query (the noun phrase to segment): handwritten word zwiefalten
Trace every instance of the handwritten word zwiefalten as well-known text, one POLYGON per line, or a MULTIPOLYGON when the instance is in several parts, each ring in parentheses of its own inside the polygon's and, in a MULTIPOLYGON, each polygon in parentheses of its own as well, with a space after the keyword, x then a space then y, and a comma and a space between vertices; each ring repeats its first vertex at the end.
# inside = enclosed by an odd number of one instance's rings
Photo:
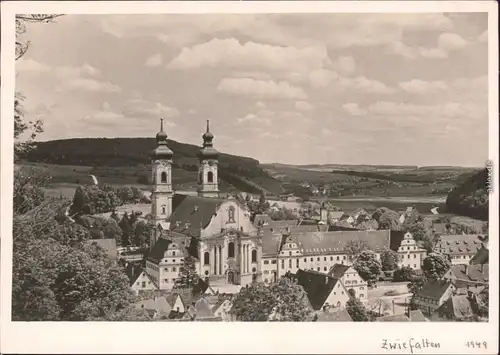
POLYGON ((440 343, 431 341, 426 338, 421 338, 420 341, 410 337, 408 341, 404 341, 397 339, 393 341, 386 339, 382 339, 381 348, 387 350, 408 350, 412 355, 416 350, 420 350, 428 348, 440 348, 440 343))

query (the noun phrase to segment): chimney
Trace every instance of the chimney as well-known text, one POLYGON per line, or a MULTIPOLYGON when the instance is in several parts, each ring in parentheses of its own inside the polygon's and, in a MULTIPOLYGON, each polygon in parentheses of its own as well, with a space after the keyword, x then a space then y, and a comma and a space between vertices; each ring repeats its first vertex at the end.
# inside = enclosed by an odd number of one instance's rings
POLYGON ((469 266, 467 263, 465 266, 465 272, 466 276, 469 276, 469 266))

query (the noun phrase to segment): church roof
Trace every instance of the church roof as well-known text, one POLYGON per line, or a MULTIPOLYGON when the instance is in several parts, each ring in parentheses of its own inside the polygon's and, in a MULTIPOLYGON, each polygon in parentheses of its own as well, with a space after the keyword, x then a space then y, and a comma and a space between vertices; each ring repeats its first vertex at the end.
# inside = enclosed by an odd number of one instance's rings
POLYGON ((172 204, 173 212, 169 218, 170 224, 170 230, 176 232, 191 236, 198 237, 200 236, 201 229, 205 228, 209 223, 212 217, 216 212, 217 208, 225 201, 223 199, 184 195, 178 194, 174 194, 172 204))

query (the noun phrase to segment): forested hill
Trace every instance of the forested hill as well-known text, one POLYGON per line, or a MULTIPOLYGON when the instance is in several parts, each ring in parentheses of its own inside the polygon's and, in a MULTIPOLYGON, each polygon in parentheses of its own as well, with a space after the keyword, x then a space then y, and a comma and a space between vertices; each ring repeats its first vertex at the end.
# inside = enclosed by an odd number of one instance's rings
MULTIPOLYGON (((57 140, 37 143, 37 147, 20 158, 25 161, 49 164, 81 166, 88 166, 96 168, 131 167, 150 165, 149 153, 157 146, 154 138, 80 138, 76 139, 57 140)), ((219 177, 233 186, 243 191, 259 193, 263 188, 266 192, 281 193, 281 183, 268 175, 260 166, 257 160, 250 158, 221 153, 219 157, 219 177)), ((199 146, 168 140, 168 146, 174 152, 173 159, 175 168, 193 172, 197 172, 197 155, 200 150, 199 146)))
MULTIPOLYGON (((149 164, 149 154, 156 146, 155 138, 80 138, 76 139, 55 140, 37 143, 37 147, 23 158, 29 161, 65 165, 102 166, 110 167, 119 166, 133 166, 145 164, 149 164)), ((174 163, 180 166, 185 165, 196 164, 196 156, 201 147, 193 145, 181 143, 168 139, 168 146, 174 153, 174 163)), ((236 164, 251 167, 259 167, 259 162, 255 159, 220 153, 220 165, 236 164)))
POLYGON ((488 220, 488 210, 489 197, 487 189, 487 183, 488 173, 486 169, 484 169, 469 178, 461 184, 456 186, 448 195, 446 203, 448 210, 454 213, 484 220, 488 220))

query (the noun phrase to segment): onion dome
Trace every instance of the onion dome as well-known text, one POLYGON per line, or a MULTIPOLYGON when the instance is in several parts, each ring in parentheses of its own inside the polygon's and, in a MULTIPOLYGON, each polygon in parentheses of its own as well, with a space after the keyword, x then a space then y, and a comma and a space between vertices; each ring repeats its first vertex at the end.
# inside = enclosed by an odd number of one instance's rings
POLYGON ((161 119, 161 126, 160 130, 157 134, 156 136, 157 146, 151 153, 151 158, 154 159, 171 159, 173 155, 173 152, 168 148, 167 144, 167 140, 168 136, 167 135, 163 130, 163 119, 161 119))
POLYGON ((198 155, 200 159, 217 159, 219 154, 217 150, 213 148, 213 142, 214 135, 210 132, 209 127, 209 120, 207 120, 207 128, 206 132, 202 135, 203 141, 203 147, 200 151, 198 155))

